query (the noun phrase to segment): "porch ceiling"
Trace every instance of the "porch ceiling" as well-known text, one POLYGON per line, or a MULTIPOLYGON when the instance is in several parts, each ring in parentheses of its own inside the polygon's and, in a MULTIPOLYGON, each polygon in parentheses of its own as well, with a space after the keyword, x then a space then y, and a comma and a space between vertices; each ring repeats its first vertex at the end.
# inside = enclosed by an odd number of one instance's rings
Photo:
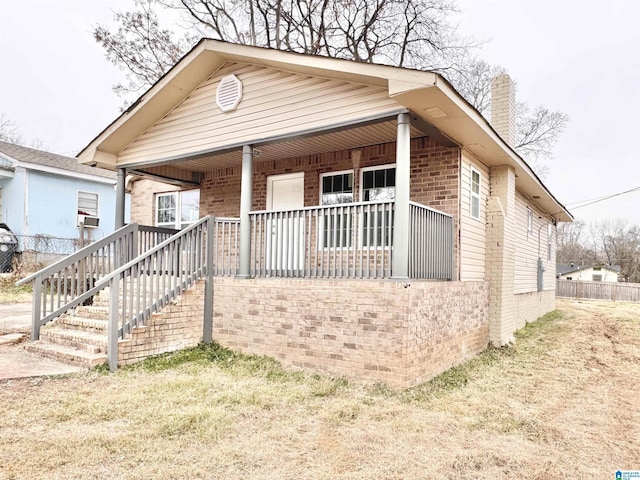
MULTIPOLYGON (((342 150, 359 148, 371 145, 396 141, 397 128, 395 119, 383 122, 342 129, 328 133, 317 134, 312 136, 294 137, 279 142, 263 143, 256 143, 252 146, 260 152, 254 159, 258 162, 263 162, 342 150)), ((169 172, 168 166, 188 173, 202 173, 216 169, 240 166, 242 158, 241 148, 212 154, 173 160, 170 164, 147 167, 138 167, 137 170, 167 176, 169 172)), ((415 126, 411 126, 411 138, 424 136, 425 132, 420 130, 415 126)), ((182 180, 188 176, 178 175, 182 180)))

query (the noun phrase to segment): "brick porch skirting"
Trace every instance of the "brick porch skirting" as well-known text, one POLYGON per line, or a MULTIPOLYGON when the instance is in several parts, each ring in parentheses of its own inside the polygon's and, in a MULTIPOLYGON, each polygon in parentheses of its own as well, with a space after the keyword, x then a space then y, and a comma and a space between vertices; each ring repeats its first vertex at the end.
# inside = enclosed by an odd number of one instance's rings
POLYGON ((384 382, 394 387, 405 388, 427 380, 456 364, 463 362, 485 349, 488 343, 488 288, 486 282, 439 282, 419 281, 403 282, 372 280, 326 280, 262 278, 254 279, 215 278, 213 338, 225 346, 241 352, 275 357, 285 365, 318 369, 333 373, 384 382))

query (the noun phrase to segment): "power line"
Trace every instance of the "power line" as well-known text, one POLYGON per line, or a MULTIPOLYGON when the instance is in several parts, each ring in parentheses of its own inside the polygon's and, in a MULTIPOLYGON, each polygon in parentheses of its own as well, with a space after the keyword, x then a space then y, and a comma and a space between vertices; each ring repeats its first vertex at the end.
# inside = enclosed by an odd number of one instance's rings
POLYGON ((567 204, 567 207, 571 205, 579 205, 571 208, 573 210, 581 208, 613 198, 640 190, 640 186, 628 190, 600 197, 567 204))

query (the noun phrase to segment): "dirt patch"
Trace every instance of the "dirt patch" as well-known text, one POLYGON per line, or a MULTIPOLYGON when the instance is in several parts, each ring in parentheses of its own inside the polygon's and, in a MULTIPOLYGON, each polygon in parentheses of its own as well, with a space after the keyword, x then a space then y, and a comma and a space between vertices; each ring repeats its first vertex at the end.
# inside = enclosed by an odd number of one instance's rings
POLYGON ((617 469, 640 469, 640 401, 637 384, 640 373, 640 305, 585 301, 559 300, 563 317, 528 328, 512 349, 497 352, 491 360, 478 361, 462 375, 443 377, 437 387, 426 386, 398 393, 381 386, 305 373, 275 374, 257 360, 236 366, 230 358, 209 364, 189 363, 163 371, 124 370, 114 375, 89 374, 60 379, 33 379, 0 383, 0 478, 128 478, 377 479, 447 478, 466 479, 522 478, 531 479, 579 478, 613 478, 617 469), (445 381, 455 377, 455 386, 445 381))

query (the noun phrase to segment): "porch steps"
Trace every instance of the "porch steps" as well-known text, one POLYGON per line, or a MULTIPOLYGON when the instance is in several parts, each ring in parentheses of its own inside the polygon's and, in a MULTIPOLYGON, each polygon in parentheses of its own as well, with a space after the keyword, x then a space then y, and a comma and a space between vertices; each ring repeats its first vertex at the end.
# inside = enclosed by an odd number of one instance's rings
POLYGON ((28 343, 25 347, 26 350, 43 356, 74 365, 90 369, 107 361, 107 344, 108 310, 106 306, 81 306, 42 327, 40 333, 40 340, 28 343))

